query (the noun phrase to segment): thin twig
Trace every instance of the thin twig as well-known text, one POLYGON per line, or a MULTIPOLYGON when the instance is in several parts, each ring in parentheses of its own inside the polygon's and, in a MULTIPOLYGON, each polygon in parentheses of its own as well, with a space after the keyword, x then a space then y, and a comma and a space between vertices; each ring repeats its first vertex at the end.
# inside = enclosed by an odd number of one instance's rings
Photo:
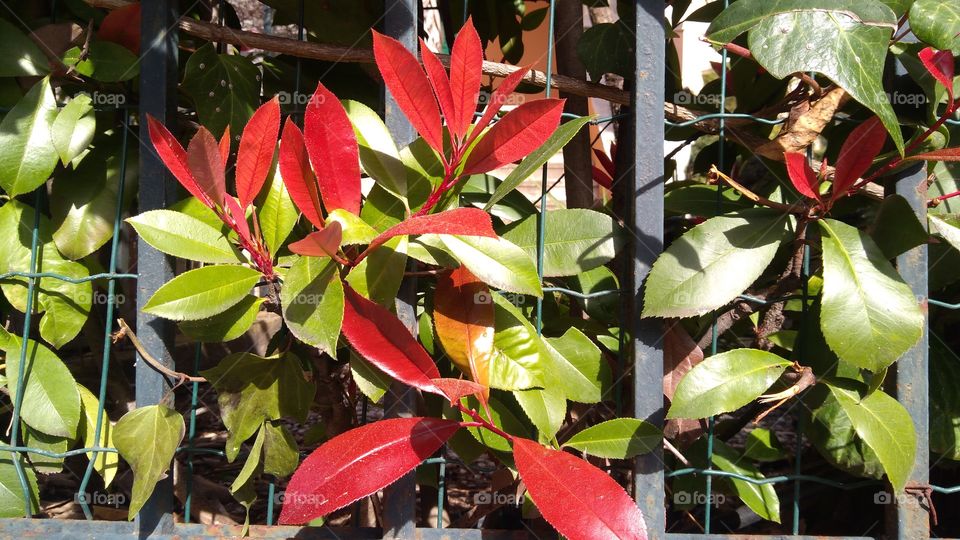
POLYGON ((113 335, 114 343, 125 337, 129 339, 141 357, 156 370, 167 376, 178 380, 178 385, 184 382, 195 382, 202 383, 208 381, 203 377, 191 376, 181 372, 176 371, 167 367, 148 352, 145 347, 132 330, 121 317, 117 320, 120 330, 113 335))
POLYGON ((722 172, 713 164, 709 174, 714 177, 722 179, 743 195, 755 203, 789 213, 799 213, 803 208, 796 205, 789 205, 773 201, 765 197, 759 195, 737 182, 727 175, 722 172))

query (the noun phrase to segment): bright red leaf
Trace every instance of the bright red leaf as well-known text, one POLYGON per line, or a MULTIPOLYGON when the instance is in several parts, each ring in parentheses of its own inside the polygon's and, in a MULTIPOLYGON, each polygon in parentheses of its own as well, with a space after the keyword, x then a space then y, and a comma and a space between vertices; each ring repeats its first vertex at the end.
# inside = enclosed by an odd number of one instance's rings
POLYGON ((345 305, 342 329, 345 338, 362 357, 395 379, 413 387, 432 393, 441 393, 430 379, 440 378, 439 371, 429 355, 396 316, 385 308, 355 292, 349 285, 344 283, 345 305))
POLYGON ((490 363, 494 352, 494 305, 489 301, 490 295, 489 287, 463 266, 448 273, 442 274, 438 277, 434 298, 433 318, 438 340, 454 364, 473 381, 481 385, 484 391, 481 397, 486 398, 489 394, 490 363))
POLYGON ((337 97, 322 84, 318 84, 317 88, 306 107, 305 116, 304 138, 308 154, 319 183, 320 196, 328 212, 338 209, 343 209, 354 214, 359 214, 361 201, 361 186, 357 139, 351 122, 345 110, 337 97))
POLYGON ((101 40, 116 43, 128 49, 135 54, 139 56, 140 48, 141 7, 140 2, 120 7, 109 12, 101 23, 96 36, 101 40))
POLYGON ((821 200, 818 189, 819 184, 819 180, 815 171, 811 168, 805 155, 797 152, 785 152, 784 154, 788 176, 796 190, 806 197, 817 200, 821 200))
POLYGON ((187 152, 163 124, 148 114, 147 117, 149 137, 158 155, 168 169, 185 189, 192 195, 204 203, 207 207, 213 208, 214 204, 207 194, 201 189, 190 169, 187 152))
POLYGON ((223 169, 226 170, 229 158, 231 146, 230 133, 230 126, 227 125, 218 143, 221 160, 223 169))
POLYGON ((870 168, 874 159, 880 152, 886 140, 887 132, 878 117, 872 117, 871 119, 861 124, 853 130, 844 142, 837 159, 832 192, 833 201, 843 197, 860 177, 870 168))
POLYGON ((605 172, 611 177, 615 175, 615 166, 611 158, 602 150, 598 148, 592 148, 593 152, 599 161, 605 172))
POLYGON ((480 138, 470 154, 463 172, 464 175, 485 173, 526 156, 543 144, 558 127, 565 100, 561 99, 543 99, 525 103, 508 113, 480 138))
POLYGON ((919 57, 925 67, 936 79, 941 84, 946 88, 951 102, 954 100, 953 83, 955 67, 952 52, 948 50, 944 51, 938 51, 930 47, 920 50, 919 57))
POLYGON ((492 227, 492 222, 488 213, 476 208, 464 207, 437 213, 408 218, 404 221, 388 229, 379 235, 369 244, 368 251, 383 244, 391 238, 403 235, 442 234, 469 236, 481 236, 493 238, 497 236, 492 227))
POLYGON ((279 167, 282 179, 293 201, 307 219, 319 229, 324 228, 324 221, 319 198, 318 186, 311 167, 301 131, 289 117, 284 125, 279 152, 279 167))
POLYGON ((506 101, 523 79, 529 73, 529 68, 523 68, 510 73, 491 94, 483 114, 480 120, 472 130, 465 146, 469 146, 482 132, 499 112, 506 101))
POLYGON ((458 33, 453 45, 450 60, 450 85, 455 111, 454 118, 447 121, 451 131, 458 139, 462 139, 473 122, 482 81, 483 51, 481 41, 470 17, 458 33))
POLYGON ((305 459, 293 475, 286 489, 283 505, 278 522, 284 525, 302 524, 342 508, 391 484, 436 452, 460 427, 457 421, 433 418, 398 418, 379 421, 342 433, 320 446, 305 459))
POLYGON ((634 501, 619 484, 604 472, 585 461, 565 452, 544 447, 538 443, 524 438, 514 437, 514 456, 518 471, 531 497, 542 515, 560 534, 571 540, 617 539, 622 540, 646 540, 647 536, 643 516, 634 501))
POLYGON ((907 157, 905 160, 912 161, 932 161, 955 162, 960 161, 960 147, 955 147, 953 148, 944 148, 907 157))
POLYGON ((228 216, 236 225, 232 228, 236 231, 238 235, 249 243, 252 243, 252 237, 248 223, 245 214, 244 209, 239 206, 235 199, 231 196, 225 196, 225 200, 224 207, 228 216))
POLYGON ((473 395, 487 392, 487 388, 476 383, 465 379, 441 378, 431 380, 435 386, 452 402, 459 402, 462 398, 473 395))
POLYGON ((612 190, 612 179, 606 174, 607 173, 594 165, 592 168, 592 174, 593 180, 601 186, 609 190, 612 190))
POLYGON ((207 129, 201 126, 188 145, 187 152, 188 163, 195 179, 201 190, 217 205, 222 206, 226 195, 224 171, 218 141, 207 129))
POLYGON ((397 103, 415 129, 432 148, 442 154, 443 150, 443 139, 439 109, 429 81, 417 58, 398 41, 394 39, 374 31, 373 38, 375 59, 386 86, 397 103))
POLYGON ((301 255, 320 257, 331 257, 335 256, 340 247, 342 240, 342 229, 340 223, 336 221, 331 221, 321 230, 310 233, 303 239, 289 245, 290 251, 301 255))
POLYGON ((266 180, 272 165, 276 142, 280 126, 280 108, 277 96, 258 108, 244 128, 240 141, 236 165, 236 183, 237 193, 241 206, 246 207, 255 199, 266 180))
POLYGON ((425 70, 439 104, 442 113, 446 119, 446 123, 451 130, 454 123, 457 117, 453 96, 451 92, 450 81, 446 71, 439 59, 427 46, 421 38, 420 43, 421 56, 425 70))

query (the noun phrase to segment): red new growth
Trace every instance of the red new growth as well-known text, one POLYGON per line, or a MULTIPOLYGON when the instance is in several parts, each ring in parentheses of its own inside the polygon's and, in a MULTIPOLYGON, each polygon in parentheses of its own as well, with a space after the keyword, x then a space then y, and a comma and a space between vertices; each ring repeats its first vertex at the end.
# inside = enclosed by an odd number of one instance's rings
POLYGON ((456 421, 432 418, 401 418, 375 422, 346 432, 333 438, 318 448, 304 460, 289 482, 279 520, 280 524, 302 524, 344 507, 361 498, 372 494, 394 482, 436 452, 461 426, 456 421))
POLYGON ((225 185, 225 176, 219 143, 210 132, 201 126, 188 145, 187 154, 189 167, 197 184, 210 201, 216 206, 223 206, 226 192, 225 185))
POLYGON ((319 83, 306 108, 303 133, 308 155, 319 184, 319 193, 327 213, 337 209, 343 209, 356 215, 360 212, 361 196, 360 167, 358 157, 358 145, 354 130, 347 114, 340 102, 325 86, 319 83))
POLYGON ((832 200, 836 200, 846 195, 860 177, 864 175, 880 152, 886 140, 887 132, 878 117, 872 117, 871 119, 861 124, 853 130, 844 142, 837 160, 832 191, 832 200))
POLYGON ((310 222, 319 229, 323 229, 324 223, 322 209, 320 204, 319 189, 311 167, 304 142, 303 135, 292 119, 288 118, 284 126, 279 151, 279 167, 282 179, 291 198, 297 207, 310 222))
POLYGON ((463 173, 465 175, 488 172, 526 156, 543 144, 558 127, 565 101, 561 99, 545 99, 525 103, 508 113, 480 138, 468 157, 463 173))
POLYGON ((819 180, 817 175, 809 165, 807 158, 804 154, 796 152, 785 152, 784 154, 788 175, 795 189, 803 195, 811 199, 820 200, 819 187, 819 180))
POLYGON ((336 257, 342 240, 342 229, 340 223, 332 220, 326 227, 321 230, 310 233, 304 239, 290 244, 289 248, 291 252, 302 255, 320 257, 336 257))
POLYGON ((121 45, 139 56, 140 48, 141 6, 138 2, 114 9, 106 15, 100 25, 97 36, 100 40, 112 42, 121 45))
POLYGON ((252 202, 261 189, 266 180, 272 165, 280 123, 280 110, 278 97, 274 97, 258 109, 245 127, 240 141, 236 165, 236 183, 237 193, 241 206, 245 208, 252 202))

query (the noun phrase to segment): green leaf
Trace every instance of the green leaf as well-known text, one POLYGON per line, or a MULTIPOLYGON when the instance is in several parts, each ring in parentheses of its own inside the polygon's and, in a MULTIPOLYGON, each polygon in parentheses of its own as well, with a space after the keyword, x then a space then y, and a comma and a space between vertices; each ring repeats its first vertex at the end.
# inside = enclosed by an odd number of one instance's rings
POLYGON ((405 201, 407 190, 406 168, 400 158, 400 154, 394 141, 383 121, 376 112, 360 102, 349 100, 343 100, 344 107, 351 121, 357 140, 361 165, 365 173, 394 195, 405 201))
POLYGON ((264 423, 263 466, 264 473, 272 475, 277 478, 283 478, 292 474, 299 464, 299 452, 297 444, 291 432, 283 425, 268 421, 264 423))
POLYGON ((193 53, 187 61, 181 87, 193 100, 201 124, 219 138, 228 124, 232 134, 238 136, 260 102, 260 72, 247 56, 218 54, 213 44, 207 43, 193 53))
POLYGON ((192 339, 199 342, 219 343, 234 340, 243 335, 255 322, 261 306, 265 299, 248 294, 243 300, 221 313, 209 318, 192 321, 184 321, 179 324, 179 328, 192 339))
POLYGON ((96 127, 96 120, 90 96, 85 94, 78 94, 60 110, 52 126, 51 131, 52 142, 60 157, 62 164, 66 166, 84 151, 89 145, 93 139, 96 127))
MULTIPOLYGON (((42 76, 50 72, 49 63, 46 57, 34 41, 29 38, 21 29, 5 19, 0 19, 0 77, 42 76)), ((21 517, 23 507, 22 502, 16 515, 21 517)), ((3 517, 12 517, 4 515, 3 517)))
MULTIPOLYGON (((491 395, 488 401, 488 406, 485 410, 475 397, 466 398, 466 407, 478 411, 482 417, 508 433, 526 435, 531 432, 531 425, 523 419, 504 401, 496 395, 491 395)), ((472 427, 467 429, 478 442, 491 449, 502 452, 512 452, 512 447, 509 442, 500 436, 488 430, 481 428, 472 427)), ((473 419, 465 413, 460 413, 463 421, 473 421, 473 419)), ((502 397, 509 400, 509 394, 502 397)))
POLYGON ((909 20, 910 28, 920 40, 940 50, 950 50, 956 55, 960 53, 960 6, 953 2, 945 2, 941 0, 915 0, 909 12, 909 20))
MULTIPOLYGON (((116 147, 105 142, 90 152, 87 160, 82 162, 78 169, 58 174, 52 183, 52 194, 50 200, 51 215, 57 228, 53 234, 53 239, 61 253, 70 259, 77 260, 89 255, 104 245, 113 235, 114 220, 116 216, 122 159, 116 147)), ((138 176, 138 162, 135 154, 127 157, 125 171, 124 201, 130 201, 136 191, 136 180, 138 176)))
POLYGON ((366 223, 361 217, 341 209, 334 209, 327 217, 327 222, 336 221, 341 225, 342 233, 342 245, 364 245, 368 244, 379 234, 378 231, 366 223))
POLYGON ((612 374, 611 369, 599 348, 577 328, 570 328, 560 337, 544 339, 544 345, 551 360, 550 368, 546 372, 547 386, 557 385, 563 389, 567 399, 581 403, 600 403, 604 393, 612 387, 612 374))
POLYGON ((663 434, 656 426, 645 421, 633 418, 618 418, 597 424, 577 433, 566 442, 563 446, 574 448, 590 455, 610 459, 627 459, 653 451, 662 444, 663 434))
POLYGON ((781 14, 804 12, 832 12, 838 16, 844 16, 853 20, 862 25, 880 27, 895 30, 898 18, 890 8, 874 0, 740 0, 729 7, 713 20, 706 33, 706 37, 711 41, 721 43, 729 43, 741 34, 750 30, 764 21, 781 14))
POLYGON ((519 165, 509 173, 486 203, 483 209, 488 211, 540 168, 576 135, 583 127, 591 121, 594 117, 583 117, 562 123, 553 134, 538 148, 521 161, 519 165))
POLYGON ((804 403, 810 411, 810 417, 805 433, 810 441, 827 462, 843 471, 856 476, 880 479, 884 474, 883 466, 873 450, 858 434, 849 416, 834 394, 825 384, 818 384, 803 397, 804 403))
MULTIPOLYGON (((41 291, 38 297, 39 309, 45 313, 40 321, 39 328, 41 337, 53 346, 59 348, 73 340, 79 333, 88 318, 93 300, 93 291, 91 283, 72 283, 54 278, 42 279, 41 291)), ((81 279, 89 276, 89 270, 83 265, 76 262, 59 260, 52 258, 43 264, 43 270, 75 279, 81 279)), ((106 301, 106 294, 97 298, 106 301)), ((54 249, 44 249, 44 253, 54 249)))
POLYGON ((944 343, 939 335, 932 333, 930 343, 930 364, 929 373, 930 395, 930 447, 932 451, 954 461, 960 460, 960 424, 957 420, 960 416, 960 390, 956 383, 960 378, 960 358, 944 343))
MULTIPOLYGON (((621 229, 609 215, 586 209, 560 209, 544 213, 545 225, 543 256, 544 277, 572 276, 599 267, 611 261, 623 245, 621 229)), ((537 260, 538 216, 532 215, 512 227, 502 237, 523 249, 531 259, 537 260)))
POLYGON ((270 177, 269 182, 261 194, 262 200, 258 206, 258 218, 263 238, 271 253, 276 254, 280 249, 298 222, 299 212, 293 202, 280 175, 276 173, 270 177))
POLYGON ((242 262, 242 258, 235 248, 220 230, 184 213, 171 210, 152 210, 127 219, 144 241, 160 251, 178 257, 208 263, 235 263, 242 262))
POLYGON ((915 463, 916 447, 916 435, 912 419, 904 407, 896 400, 882 391, 876 391, 862 398, 857 391, 833 385, 828 382, 827 386, 848 417, 857 434, 873 451, 879 459, 894 489, 898 491, 903 488, 915 463))
POLYGON ((631 62, 635 44, 635 40, 630 28, 623 22, 619 21, 614 23, 606 23, 596 24, 585 30, 577 45, 577 55, 586 68, 592 80, 599 81, 604 74, 611 73, 623 76, 631 75, 631 62))
POLYGON ((264 421, 290 417, 304 422, 315 392, 315 386, 305 378, 299 358, 288 352, 279 356, 263 357, 248 353, 236 353, 223 358, 216 367, 203 371, 202 375, 209 380, 217 391, 223 422, 229 432, 225 448, 228 461, 233 462, 240 449, 240 445, 256 432, 264 421))
POLYGON ((540 440, 544 442, 553 441, 566 416, 566 398, 561 388, 547 386, 543 389, 515 390, 513 394, 524 413, 537 429, 540 440))
POLYGON ((643 317, 687 317, 704 314, 722 306, 736 298, 760 276, 773 259, 780 245, 791 233, 792 218, 763 209, 712 218, 698 225, 673 242, 654 264, 646 282, 643 317))
POLYGON ((29 466, 24 465, 30 498, 31 516, 24 516, 25 505, 25 496, 14 464, 9 453, 5 453, 0 459, 0 518, 18 518, 31 517, 39 511, 38 496, 39 492, 36 473, 29 466))
MULTIPOLYGON (((24 446, 54 453, 61 454, 67 451, 71 441, 68 438, 48 435, 36 430, 25 423, 22 423, 22 434, 24 446)), ((29 459, 30 463, 35 471, 42 474, 62 473, 64 466, 64 457, 51 457, 40 454, 31 453, 29 459)))
POLYGON ((403 278, 404 271, 406 267, 408 236, 399 236, 390 239, 382 245, 376 248, 365 258, 351 270, 346 279, 347 283, 360 294, 387 308, 392 309, 403 278))
POLYGON ((133 78, 139 74, 139 60, 130 50, 116 43, 95 40, 90 42, 85 54, 81 47, 73 47, 64 53, 63 60, 64 64, 71 66, 79 73, 101 82, 122 82, 133 78))
POLYGON ((758 461, 768 462, 786 459, 787 453, 780 442, 772 431, 764 428, 755 428, 747 434, 744 446, 744 454, 745 456, 758 461))
POLYGON ((774 383, 791 363, 777 355, 764 351, 752 349, 736 349, 709 357, 696 365, 684 375, 676 389, 667 418, 703 418, 738 409, 757 398, 774 383))
MULTIPOLYGON (((683 215, 688 214, 710 216, 717 214, 718 186, 699 184, 691 184, 678 186, 666 192, 664 199, 664 208, 666 212, 683 215)), ((752 208, 754 206, 749 200, 739 196, 734 189, 721 189, 720 213, 724 214, 752 208)))
POLYGON ((261 276, 260 272, 244 266, 232 265, 230 266, 208 266, 188 271, 174 278, 159 288, 141 309, 145 312, 176 321, 203 319, 214 316, 237 304, 248 295, 261 276))
POLYGON ((361 357, 357 355, 351 349, 350 358, 350 365, 352 377, 358 388, 372 403, 378 403, 390 388, 392 383, 393 379, 371 364, 361 357))
POLYGON ((503 238, 472 237, 445 235, 439 235, 443 243, 460 263, 481 280, 491 286, 505 291, 542 297, 542 289, 534 262, 523 249, 503 238))
POLYGON ((490 387, 505 390, 521 390, 544 386, 545 378, 542 346, 534 328, 517 308, 501 295, 493 294, 491 299, 495 304, 495 324, 494 349, 490 357, 489 367, 490 371, 489 381, 490 387))
MULTIPOLYGON (((105 411, 103 413, 99 438, 96 435, 97 418, 99 407, 99 399, 85 387, 77 385, 80 397, 83 416, 81 417, 80 428, 81 439, 85 447, 95 447, 108 448, 115 447, 114 439, 114 427, 105 411)), ((102 477, 105 488, 111 484, 116 475, 119 464, 119 454, 111 452, 99 452, 94 464, 94 470, 102 477)), ((86 453, 88 459, 93 460, 93 451, 86 453)))
MULTIPOLYGON (((816 71, 829 78, 843 88, 855 99, 876 114, 881 120, 898 148, 902 153, 904 144, 899 122, 883 86, 882 79, 887 50, 893 27, 885 25, 869 25, 839 11, 807 11, 785 13, 764 19, 748 35, 749 48, 757 62, 779 80, 798 72, 816 71)), ((876 2, 870 2, 884 10, 893 18, 893 12, 876 2)))
MULTIPOLYGON (((503 181, 489 174, 472 175, 463 183, 460 198, 462 206, 472 206, 484 209, 503 183, 503 181)), ((493 203, 487 211, 494 217, 498 217, 505 222, 511 222, 518 221, 526 217, 537 213, 537 207, 518 190, 510 191, 493 203)))
MULTIPOLYGON (((24 422, 43 433, 59 437, 76 438, 81 414, 80 397, 75 380, 69 370, 53 351, 33 340, 28 340, 26 347, 25 368, 23 374, 24 386, 21 410, 21 417, 24 422)), ((16 336, 7 334, 1 337, 0 347, 6 354, 6 373, 11 400, 15 401, 20 392, 17 386, 21 365, 22 340, 16 336)))
POLYGON ((5 171, 0 177, 0 186, 12 197, 33 191, 47 180, 54 169, 58 159, 57 152, 52 143, 51 130, 57 114, 56 100, 52 92, 48 77, 35 84, 25 96, 5 115, 0 123, 0 170, 5 171))
POLYGON ((955 249, 960 250, 960 216, 956 215, 952 215, 932 214, 928 214, 928 219, 932 229, 955 249))
POLYGON ((929 235, 906 199, 900 195, 891 195, 885 197, 878 210, 870 231, 872 237, 887 259, 891 259, 913 248, 928 243, 929 235))
POLYGON ((280 298, 283 309, 283 317, 294 336, 330 355, 335 357, 344 311, 344 295, 343 286, 339 276, 337 264, 328 258, 310 257, 299 257, 291 267, 285 276, 280 298))
MULTIPOLYGON (((780 523, 780 501, 773 484, 758 484, 741 480, 731 479, 732 489, 743 502, 761 518, 780 523)), ((724 471, 738 474, 758 480, 764 479, 763 474, 754 466, 746 462, 738 452, 721 441, 714 441, 713 465, 724 471)))
POLYGON ((116 423, 114 430, 114 442, 119 453, 130 466, 134 477, 127 519, 133 520, 152 493, 156 483, 165 477, 178 447, 185 434, 184 418, 177 412, 163 405, 151 405, 128 412, 116 423))
POLYGON ((871 371, 879 371, 893 363, 916 343, 922 335, 923 316, 916 298, 870 237, 856 228, 838 221, 827 219, 819 221, 823 233, 823 285, 821 319, 821 328, 829 346, 842 360, 871 371))
POLYGON ((256 437, 251 447, 243 466, 234 481, 229 488, 233 494, 237 492, 257 473, 260 468, 262 451, 265 435, 264 424, 261 424, 256 437))

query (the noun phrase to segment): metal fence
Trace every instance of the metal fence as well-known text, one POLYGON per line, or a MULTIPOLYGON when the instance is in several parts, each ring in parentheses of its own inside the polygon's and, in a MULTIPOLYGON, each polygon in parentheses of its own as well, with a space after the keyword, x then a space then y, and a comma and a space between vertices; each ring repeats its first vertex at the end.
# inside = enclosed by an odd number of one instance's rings
MULTIPOLYGON (((632 415, 660 426, 664 425, 662 325, 659 321, 638 318, 641 286, 664 243, 664 139, 667 131, 707 120, 719 121, 719 167, 727 160, 722 147, 728 118, 770 121, 741 114, 713 113, 681 123, 664 122, 665 51, 664 0, 636 0, 636 59, 631 106, 615 118, 596 119, 593 124, 623 123, 620 151, 633 166, 617 180, 616 193, 624 200, 622 217, 632 235, 620 289, 624 324, 632 324, 632 334, 619 353, 632 377, 632 415)), ((118 272, 126 161, 131 140, 140 140, 139 211, 165 208, 177 201, 176 184, 149 146, 145 120, 147 113, 169 124, 175 119, 178 73, 177 0, 151 0, 142 4, 142 51, 138 109, 123 109, 120 185, 108 270, 82 281, 105 280, 107 289, 106 321, 114 321, 118 280, 136 279, 138 316, 136 331, 145 348, 163 364, 173 367, 173 324, 138 311, 155 290, 175 275, 173 261, 141 240, 137 247, 137 274, 118 272), (139 134, 134 133, 133 114, 139 115, 139 134)), ((664 495, 666 479, 687 475, 704 475, 709 502, 715 477, 731 477, 757 484, 792 484, 791 535, 776 538, 800 538, 800 493, 809 482, 841 489, 859 487, 803 473, 802 452, 797 452, 794 473, 760 480, 710 468, 667 470, 661 450, 637 458, 632 479, 635 496, 648 524, 650 538, 678 540, 690 538, 775 538, 715 533, 710 504, 704 505, 704 535, 668 533, 664 495)), ((0 535, 104 538, 155 537, 211 538, 241 534, 239 527, 174 522, 173 478, 162 480, 134 522, 95 521, 87 500, 78 500, 87 520, 0 519, 0 535)), ((416 482, 412 473, 384 491, 383 529, 274 526, 274 484, 269 484, 266 525, 252 525, 250 536, 270 538, 436 538, 530 539, 528 532, 479 529, 419 528, 416 524, 416 482)), ((927 331, 922 341, 896 364, 896 396, 913 417, 918 436, 917 460, 908 484, 919 490, 951 496, 955 508, 960 487, 929 486, 927 331)), ((28 292, 20 365, 27 359, 34 294, 41 280, 78 280, 42 271, 38 266, 40 218, 44 189, 34 192, 35 219, 32 234, 30 271, 1 274, 0 279, 19 277, 27 280, 28 292)), ((884 536, 905 539, 929 538, 927 498, 898 498, 888 517, 884 536)), ((82 448, 59 453, 18 445, 25 370, 18 370, 17 387, 9 445, 0 448, 12 455, 21 489, 29 493, 22 457, 25 453, 60 458, 86 453, 117 452, 112 448, 82 448)), ((385 0, 384 31, 415 51, 418 25, 417 0, 385 0)), ((138 407, 171 400, 170 381, 141 361, 136 368, 136 403, 138 407)), ((211 450, 195 447, 199 382, 186 387, 190 395, 187 442, 178 452, 186 465, 187 491, 183 515, 190 520, 193 455, 211 450)), ((898 269, 920 299, 927 297, 927 248, 923 245, 897 258, 898 269)), ((901 173, 895 184, 896 193, 904 196, 925 223, 927 172, 920 166, 901 173)), ((416 134, 388 95, 384 96, 387 126, 401 146, 411 141, 416 134)), ((97 441, 111 360, 111 324, 106 325, 100 369, 97 441)), ((413 394, 400 392, 384 406, 386 415, 411 414, 413 394)), ((545 169, 541 189, 538 266, 542 282, 542 252, 548 184, 545 169)), ((441 456, 424 462, 439 467, 439 504, 442 511, 446 462, 441 456)), ((547 66, 553 65, 554 2, 548 14, 549 36, 547 66)), ((94 459, 90 460, 77 492, 85 493, 92 476, 94 459)), ((959 309, 960 305, 931 300, 927 303, 940 309, 959 309)), ((546 286, 545 291, 584 297, 593 296, 546 286)), ((299 37, 302 41, 304 0, 299 0, 299 37)), ((726 70, 721 70, 721 104, 726 99, 726 70)), ((708 456, 712 451, 714 421, 709 421, 708 456)), ((553 92, 548 68, 546 94, 553 92)), ((195 360, 196 370, 201 352, 198 345, 195 360)), ((802 449, 802 433, 798 433, 798 449, 802 449)), ((804 272, 809 274, 809 253, 804 272)), ((717 353, 716 338, 710 352, 717 353)), ((541 304, 537 305, 538 329, 541 304)))

